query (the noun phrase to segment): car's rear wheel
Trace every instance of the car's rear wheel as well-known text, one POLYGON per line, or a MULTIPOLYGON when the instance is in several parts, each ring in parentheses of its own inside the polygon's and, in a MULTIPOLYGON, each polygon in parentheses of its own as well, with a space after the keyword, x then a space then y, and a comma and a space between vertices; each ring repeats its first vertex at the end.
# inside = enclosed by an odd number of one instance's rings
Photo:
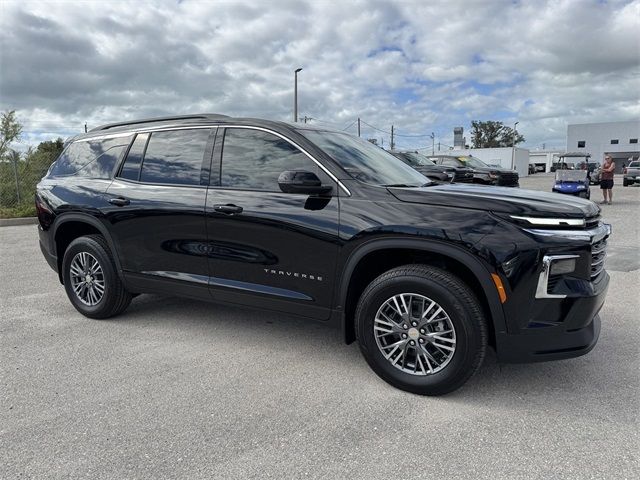
POLYGON ((408 265, 392 269, 375 279, 364 291, 359 301, 356 312, 356 334, 363 355, 376 374, 395 387, 411 392, 424 395, 441 395, 459 388, 477 371, 484 357, 487 343, 487 326, 481 307, 471 290, 458 278, 446 271, 426 265, 408 265))
POLYGON ((623 179, 623 186, 626 187, 629 185, 629 184, 626 179, 623 179))
POLYGON ((64 284, 67 295, 75 308, 81 313, 89 318, 102 319, 114 316, 124 311, 131 302, 132 296, 124 287, 117 273, 115 263, 108 245, 104 238, 99 235, 88 235, 73 240, 65 251, 62 264, 62 271, 64 284))

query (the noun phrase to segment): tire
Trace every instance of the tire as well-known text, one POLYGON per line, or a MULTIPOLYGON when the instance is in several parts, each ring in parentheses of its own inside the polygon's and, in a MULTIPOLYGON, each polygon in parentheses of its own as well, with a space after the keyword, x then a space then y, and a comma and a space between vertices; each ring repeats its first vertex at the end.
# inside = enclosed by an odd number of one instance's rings
POLYGON ((65 251, 62 264, 62 271, 64 284, 67 295, 75 308, 84 316, 94 319, 106 319, 122 313, 129 305, 132 299, 132 295, 126 291, 117 273, 116 267, 112 254, 106 241, 101 235, 88 235, 73 240, 65 251), (72 270, 76 274, 72 276, 72 270), (88 280, 84 279, 88 276, 88 280))
POLYGON ((626 187, 629 185, 629 184, 626 179, 623 179, 623 186, 626 187))
POLYGON ((478 370, 484 358, 487 345, 487 324, 478 300, 466 284, 449 272, 426 265, 413 264, 394 268, 379 276, 366 287, 359 300, 355 315, 356 335, 361 351, 369 365, 377 375, 390 384, 400 389, 422 395, 442 395, 458 389, 478 370), (401 343, 400 350, 392 353, 395 343, 401 343), (435 311, 435 320, 427 322, 435 311), (417 326, 412 325, 410 318, 417 322, 417 326))

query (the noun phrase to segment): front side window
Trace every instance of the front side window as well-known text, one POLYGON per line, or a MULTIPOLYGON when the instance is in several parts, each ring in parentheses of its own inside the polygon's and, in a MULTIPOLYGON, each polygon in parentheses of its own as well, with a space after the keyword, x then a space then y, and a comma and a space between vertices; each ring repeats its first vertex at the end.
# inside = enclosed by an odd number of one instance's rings
POLYGON ((153 132, 150 137, 146 149, 140 173, 140 181, 146 183, 155 183, 185 185, 200 185, 201 172, 206 148, 210 133, 210 129, 188 129, 184 130, 153 132))
POLYGON ((227 128, 225 132, 222 156, 222 164, 221 187, 254 190, 261 190, 279 192, 278 178, 282 172, 289 170, 305 170, 316 174, 325 185, 329 180, 328 176, 310 159, 302 152, 287 141, 273 134, 259 130, 238 128, 227 128))
POLYGON ((120 156, 131 140, 129 136, 106 139, 82 140, 74 142, 67 147, 56 161, 50 171, 50 176, 68 176, 75 175, 94 178, 109 178, 120 156))

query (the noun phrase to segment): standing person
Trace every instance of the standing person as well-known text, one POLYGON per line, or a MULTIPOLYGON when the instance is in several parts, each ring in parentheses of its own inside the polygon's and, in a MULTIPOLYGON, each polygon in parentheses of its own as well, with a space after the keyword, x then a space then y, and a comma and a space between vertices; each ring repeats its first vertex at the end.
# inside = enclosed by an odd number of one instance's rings
POLYGON ((612 190, 614 182, 614 178, 615 164, 611 156, 606 155, 604 161, 601 172, 601 176, 600 187, 603 193, 603 199, 602 204, 606 204, 607 202, 610 206, 612 202, 612 190))

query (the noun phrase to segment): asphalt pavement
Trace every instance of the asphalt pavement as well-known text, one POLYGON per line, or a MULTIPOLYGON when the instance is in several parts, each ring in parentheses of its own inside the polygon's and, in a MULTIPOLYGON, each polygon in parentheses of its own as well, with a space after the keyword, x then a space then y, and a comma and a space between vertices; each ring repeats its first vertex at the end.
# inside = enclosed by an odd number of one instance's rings
MULTIPOLYGON (((602 334, 592 353, 574 360, 522 365, 498 364, 491 353, 478 373, 460 390, 441 398, 420 397, 390 387, 369 370, 356 345, 343 345, 339 332, 293 317, 156 295, 140 295, 122 316, 108 321, 88 320, 76 312, 39 251, 34 225, 0 227, 0 478, 200 479, 259 478, 507 478, 511 479, 586 478, 640 478, 639 453, 640 287, 640 186, 623 188, 617 177, 613 205, 603 205, 603 218, 613 225, 608 262, 611 285, 602 313, 602 334)), ((549 174, 538 174, 521 180, 522 187, 550 191, 552 178, 549 174)), ((592 187, 594 199, 602 199, 597 187, 592 187)))

